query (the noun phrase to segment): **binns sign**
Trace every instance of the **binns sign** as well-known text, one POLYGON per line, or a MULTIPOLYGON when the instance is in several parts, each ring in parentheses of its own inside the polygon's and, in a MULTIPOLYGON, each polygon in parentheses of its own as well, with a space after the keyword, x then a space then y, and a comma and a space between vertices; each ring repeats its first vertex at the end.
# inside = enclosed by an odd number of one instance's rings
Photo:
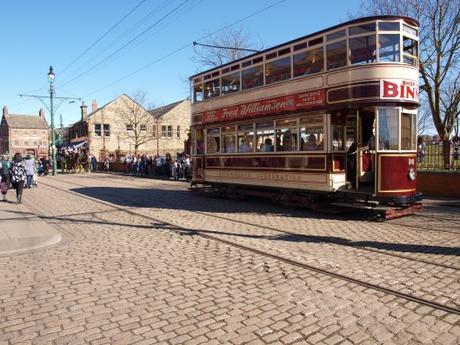
POLYGON ((396 99, 403 100, 414 101, 418 102, 419 98, 419 89, 418 82, 412 80, 394 79, 385 79, 380 81, 380 98, 385 99, 396 99))

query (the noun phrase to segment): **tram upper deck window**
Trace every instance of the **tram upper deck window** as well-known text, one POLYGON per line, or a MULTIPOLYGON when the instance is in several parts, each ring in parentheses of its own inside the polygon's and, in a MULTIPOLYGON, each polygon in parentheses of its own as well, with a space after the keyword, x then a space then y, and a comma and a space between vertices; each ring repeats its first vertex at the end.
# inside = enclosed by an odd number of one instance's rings
POLYGON ((399 150, 399 110, 396 108, 378 108, 378 138, 379 142, 378 147, 381 150, 399 150))
POLYGON ((324 64, 323 47, 307 51, 294 55, 293 59, 294 67, 294 77, 302 76, 320 72, 324 70, 324 64))
POLYGON ((260 65, 252 67, 246 69, 242 71, 242 90, 249 89, 263 85, 264 76, 263 75, 263 65, 260 65))
POLYGON ((215 79, 205 82, 204 87, 204 98, 207 99, 219 96, 220 94, 220 80, 218 79, 215 79))
POLYGON ((220 151, 220 128, 214 128, 212 129, 208 129, 206 133, 206 150, 207 154, 212 154, 219 153, 220 151))
POLYGON ((417 65, 418 47, 418 42, 415 40, 411 38, 403 36, 403 62, 406 63, 416 66, 417 65))
POLYGON ((406 113, 401 113, 401 150, 416 150, 416 135, 415 130, 416 126, 415 119, 415 115, 406 113))
POLYGON ((376 39, 375 35, 367 35, 369 36, 354 37, 349 39, 350 59, 352 64, 369 63, 376 62, 376 39))
POLYGON ((273 121, 267 121, 265 122, 256 123, 256 148, 257 152, 274 152, 274 134, 273 121))
POLYGON ((379 62, 400 62, 400 34, 379 34, 379 62))
POLYGON ((328 70, 346 66, 347 62, 347 49, 346 47, 347 45, 345 40, 341 41, 327 45, 326 48, 326 54, 327 68, 328 70))
POLYGON ((241 73, 237 72, 236 73, 232 73, 221 77, 221 87, 222 95, 228 94, 234 92, 240 91, 240 74, 241 73))
POLYGON ((203 101, 204 94, 203 91, 203 84, 201 83, 194 85, 194 91, 193 95, 194 99, 194 102, 199 102, 203 101))
POLYGON ((400 29, 400 23, 398 22, 379 22, 378 26, 380 31, 399 31, 400 29))
POLYGON ((266 84, 268 84, 280 81, 286 80, 291 78, 291 57, 288 56, 283 58, 266 63, 265 68, 266 73, 265 80, 266 84))
POLYGON ((324 150, 324 129, 323 118, 322 114, 317 116, 312 116, 301 118, 299 119, 300 139, 300 151, 313 151, 324 150))
POLYGON ((355 35, 364 34, 372 32, 375 32, 376 26, 377 25, 373 22, 371 23, 361 24, 356 26, 350 27, 349 30, 349 35, 355 35))

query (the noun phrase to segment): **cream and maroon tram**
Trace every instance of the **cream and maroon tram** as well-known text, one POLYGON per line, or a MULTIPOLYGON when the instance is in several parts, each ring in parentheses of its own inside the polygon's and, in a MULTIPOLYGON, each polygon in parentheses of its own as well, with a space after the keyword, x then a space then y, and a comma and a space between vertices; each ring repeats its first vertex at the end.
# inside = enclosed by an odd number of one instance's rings
POLYGON ((416 192, 416 117, 418 105, 418 23, 409 17, 380 16, 357 19, 280 45, 190 77, 192 94, 192 128, 193 184, 200 184, 228 194, 263 194, 313 207, 321 201, 327 200, 337 205, 358 205, 362 208, 385 209, 386 217, 410 213, 420 208, 421 195, 416 192))

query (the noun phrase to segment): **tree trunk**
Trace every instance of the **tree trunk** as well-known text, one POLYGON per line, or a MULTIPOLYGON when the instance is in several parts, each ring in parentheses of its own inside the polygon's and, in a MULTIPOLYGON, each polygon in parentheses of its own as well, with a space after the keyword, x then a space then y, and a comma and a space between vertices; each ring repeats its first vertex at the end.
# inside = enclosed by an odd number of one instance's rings
POLYGON ((451 153, 451 143, 448 137, 443 137, 442 142, 443 140, 443 154, 444 168, 447 169, 451 169, 453 166, 453 162, 452 160, 453 156, 451 153))

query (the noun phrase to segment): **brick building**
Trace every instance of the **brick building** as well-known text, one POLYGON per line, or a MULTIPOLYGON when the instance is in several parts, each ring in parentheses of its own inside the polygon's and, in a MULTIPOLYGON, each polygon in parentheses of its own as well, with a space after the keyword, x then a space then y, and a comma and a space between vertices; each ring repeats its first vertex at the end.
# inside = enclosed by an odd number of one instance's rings
POLYGON ((24 155, 30 154, 36 157, 43 157, 48 156, 49 150, 49 127, 44 115, 44 111, 41 108, 38 115, 9 114, 7 106, 4 106, 2 118, 0 124, 0 153, 8 153, 11 155, 18 152, 24 155))
POLYGON ((96 101, 92 102, 92 111, 88 115, 87 106, 83 103, 81 107, 81 120, 71 126, 69 130, 70 144, 77 147, 86 148, 90 154, 94 154, 99 160, 103 160, 107 156, 117 159, 129 153, 133 154, 136 150, 139 155, 145 153, 149 155, 182 152, 184 148, 184 142, 187 138, 187 132, 190 126, 190 103, 188 99, 159 108, 148 111, 128 96, 124 94, 101 107, 98 107, 96 101))

